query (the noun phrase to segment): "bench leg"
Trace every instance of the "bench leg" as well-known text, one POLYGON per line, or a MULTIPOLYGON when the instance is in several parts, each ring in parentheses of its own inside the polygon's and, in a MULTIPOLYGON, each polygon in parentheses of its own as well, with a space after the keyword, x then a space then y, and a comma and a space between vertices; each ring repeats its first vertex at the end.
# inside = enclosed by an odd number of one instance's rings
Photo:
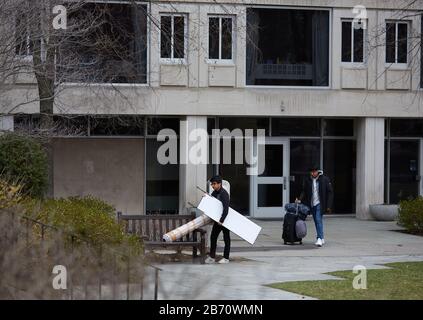
POLYGON ((198 256, 197 247, 195 246, 193 246, 193 258, 196 258, 198 256))
POLYGON ((203 234, 201 238, 200 250, 201 260, 201 264, 205 264, 206 252, 205 236, 203 234))

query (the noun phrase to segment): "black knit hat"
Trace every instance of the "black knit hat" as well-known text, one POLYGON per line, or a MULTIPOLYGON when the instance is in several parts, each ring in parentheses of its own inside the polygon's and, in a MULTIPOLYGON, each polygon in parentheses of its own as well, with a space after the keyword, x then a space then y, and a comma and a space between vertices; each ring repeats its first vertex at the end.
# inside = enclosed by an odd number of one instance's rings
POLYGON ((310 166, 309 171, 314 171, 319 170, 319 165, 317 164, 312 164, 314 165, 310 166))
POLYGON ((213 176, 210 180, 210 184, 211 183, 215 182, 220 184, 222 183, 222 179, 219 175, 215 175, 217 176, 213 176))

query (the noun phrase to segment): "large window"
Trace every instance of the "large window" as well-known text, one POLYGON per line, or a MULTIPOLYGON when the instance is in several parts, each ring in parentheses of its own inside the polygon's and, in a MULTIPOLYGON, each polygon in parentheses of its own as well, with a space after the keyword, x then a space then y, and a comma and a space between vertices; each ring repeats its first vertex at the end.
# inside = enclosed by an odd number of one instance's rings
POLYGON ((209 18, 209 60, 232 60, 233 56, 233 21, 232 17, 222 16, 213 16, 209 18))
POLYGON ((68 12, 68 32, 63 35, 58 52, 58 64, 57 81, 62 82, 107 83, 147 83, 147 6, 134 4, 100 3, 87 3, 78 8, 77 11, 68 12))
POLYGON ((399 63, 406 64, 408 61, 408 22, 387 22, 386 25, 386 63, 391 63, 395 64, 399 63))
POLYGON ((418 197, 421 193, 421 179, 422 175, 421 164, 421 149, 423 134, 423 120, 419 119, 388 119, 385 123, 386 132, 385 149, 385 203, 397 204, 402 200, 418 197))
POLYGON ((360 63, 364 62, 364 30, 361 24, 354 23, 351 19, 351 21, 342 21, 342 62, 356 63, 360 63))
POLYGON ((295 86, 329 86, 329 11, 325 10, 264 9, 248 8, 247 16, 247 85, 272 85, 295 86))
POLYGON ((184 15, 161 15, 160 42, 161 53, 160 56, 162 59, 177 60, 185 59, 186 55, 186 20, 184 15))
POLYGON ((323 160, 324 172, 331 180, 334 190, 334 199, 333 208, 335 213, 355 213, 356 195, 356 140, 338 139, 324 139, 323 144, 323 160))

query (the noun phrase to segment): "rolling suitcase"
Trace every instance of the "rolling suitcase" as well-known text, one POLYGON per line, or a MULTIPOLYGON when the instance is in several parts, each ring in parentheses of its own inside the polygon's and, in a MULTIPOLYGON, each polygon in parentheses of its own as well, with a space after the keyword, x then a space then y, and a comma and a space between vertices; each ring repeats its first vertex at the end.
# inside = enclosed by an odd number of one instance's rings
POLYGON ((283 229, 282 238, 284 242, 284 244, 293 244, 297 242, 299 242, 299 244, 302 244, 302 239, 297 237, 296 230, 296 223, 298 219, 298 215, 294 213, 286 212, 283 223, 283 229))

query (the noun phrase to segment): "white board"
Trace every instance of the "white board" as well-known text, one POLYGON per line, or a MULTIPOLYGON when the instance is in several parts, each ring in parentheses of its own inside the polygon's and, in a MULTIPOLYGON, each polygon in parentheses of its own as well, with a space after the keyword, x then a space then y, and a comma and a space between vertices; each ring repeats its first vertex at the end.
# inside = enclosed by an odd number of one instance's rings
MULTIPOLYGON (((255 242, 257 237, 261 230, 261 227, 254 223, 250 220, 231 208, 229 208, 228 214, 222 225, 251 244, 255 242)), ((202 211, 213 220, 218 222, 220 220, 223 210, 223 206, 221 202, 217 199, 208 195, 205 195, 198 206, 198 209, 202 211)))

